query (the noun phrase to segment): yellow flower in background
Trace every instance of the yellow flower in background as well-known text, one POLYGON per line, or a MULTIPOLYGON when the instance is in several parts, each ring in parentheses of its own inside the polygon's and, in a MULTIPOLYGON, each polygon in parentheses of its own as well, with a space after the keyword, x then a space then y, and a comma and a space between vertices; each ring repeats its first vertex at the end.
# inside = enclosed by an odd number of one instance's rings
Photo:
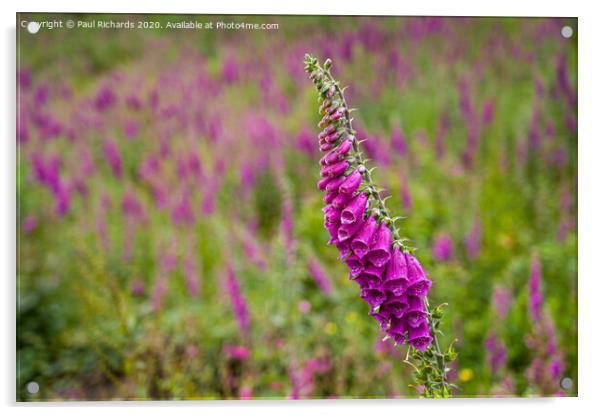
POLYGON ((458 376, 460 381, 465 382, 466 382, 470 381, 473 377, 473 370, 469 368, 465 368, 465 369, 460 370, 458 376))
POLYGON ((357 321, 358 317, 357 313, 353 311, 349 311, 345 316, 345 322, 351 324, 357 321))
POLYGON ((507 249, 511 248, 513 244, 513 239, 511 235, 505 234, 500 234, 498 238, 498 242, 500 246, 507 249))
POLYGON ((332 322, 328 322, 325 326, 325 330, 326 334, 330 335, 334 335, 336 333, 337 329, 337 328, 336 324, 332 322))

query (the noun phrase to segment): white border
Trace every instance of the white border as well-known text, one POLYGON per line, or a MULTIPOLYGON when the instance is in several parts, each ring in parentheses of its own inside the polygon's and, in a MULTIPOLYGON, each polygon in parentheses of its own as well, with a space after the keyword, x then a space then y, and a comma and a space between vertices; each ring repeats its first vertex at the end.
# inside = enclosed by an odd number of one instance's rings
POLYGON ((403 2, 395 3, 390 0, 346 1, 302 0, 295 3, 262 0, 242 1, 197 2, 173 0, 153 4, 106 0, 101 2, 43 1, 22 1, 15 5, 1 2, 3 30, 1 77, 4 95, 0 101, 5 137, 1 140, 3 161, 0 168, 2 191, 2 246, 0 250, 0 262, 3 266, 0 306, 3 311, 0 347, 3 369, 0 378, 0 403, 8 408, 8 412, 80 413, 103 414, 108 410, 129 413, 162 414, 173 408, 182 413, 212 412, 221 409, 256 414, 271 412, 304 413, 318 410, 343 411, 351 413, 420 411, 470 414, 524 412, 566 413, 571 410, 588 412, 594 405, 599 406, 598 391, 602 386, 600 357, 596 350, 602 346, 600 331, 600 304, 602 271, 598 260, 602 231, 600 226, 602 175, 600 171, 602 153, 601 92, 599 79, 602 72, 600 53, 602 42, 600 16, 593 7, 594 1, 558 1, 530 2, 522 0, 510 0, 495 2, 471 2, 466 0, 403 2), (579 18, 579 289, 579 398, 553 399, 460 399, 446 402, 390 401, 315 401, 290 403, 265 401, 246 403, 231 402, 113 403, 23 405, 14 405, 14 361, 15 339, 14 334, 15 222, 15 16, 16 11, 70 12, 117 12, 233 14, 326 14, 500 16, 566 16, 579 18))

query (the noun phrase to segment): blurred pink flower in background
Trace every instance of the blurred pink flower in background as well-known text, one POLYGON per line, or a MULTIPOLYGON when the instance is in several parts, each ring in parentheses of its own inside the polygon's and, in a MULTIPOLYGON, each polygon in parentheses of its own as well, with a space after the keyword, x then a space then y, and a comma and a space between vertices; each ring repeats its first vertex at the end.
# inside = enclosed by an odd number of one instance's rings
POLYGON ((238 360, 246 360, 250 355, 249 351, 246 346, 240 345, 234 345, 226 343, 223 348, 224 353, 228 358, 238 360))
POLYGON ((440 261, 447 261, 451 258, 453 250, 453 242, 449 234, 445 233, 439 233, 436 237, 433 243, 432 248, 432 255, 435 260, 440 261))
POLYGON ((240 388, 239 397, 242 400, 248 400, 252 399, 253 395, 252 393, 253 391, 251 387, 246 385, 240 388))
POLYGON ((307 300, 303 300, 298 303, 298 307, 299 311, 303 314, 307 314, 311 309, 311 305, 307 300))
POLYGON ((28 215, 23 219, 21 224, 21 228, 24 232, 29 233, 33 231, 37 226, 38 222, 36 217, 32 215, 28 215))

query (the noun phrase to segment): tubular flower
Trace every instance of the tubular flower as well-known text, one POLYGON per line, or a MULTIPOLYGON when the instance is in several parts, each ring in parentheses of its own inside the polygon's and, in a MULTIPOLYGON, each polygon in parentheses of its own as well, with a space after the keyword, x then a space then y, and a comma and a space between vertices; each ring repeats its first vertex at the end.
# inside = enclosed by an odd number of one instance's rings
POLYGON ((355 237, 351 244, 351 248, 355 255, 359 258, 363 258, 369 251, 372 245, 372 242, 378 225, 374 217, 370 216, 364 224, 361 229, 355 237))
POLYGON ((347 265, 349 268, 351 277, 354 278, 360 275, 361 272, 364 271, 364 267, 363 263, 359 257, 354 254, 351 254, 344 259, 344 261, 347 265))
POLYGON ((431 281, 427 278, 423 270, 421 265, 415 257, 408 253, 405 253, 406 260, 408 267, 408 275, 409 285, 406 291, 407 294, 422 297, 426 296, 431 285, 431 281))
POLYGON ((377 266, 382 266, 386 264, 390 259, 391 243, 391 234, 389 229, 387 225, 382 221, 374 237, 374 244, 370 251, 367 255, 367 260, 377 266))
POLYGON ((429 346, 433 339, 432 340, 426 319, 419 324, 415 327, 408 325, 408 343, 420 351, 424 351, 429 346))
POLYGON ((389 263, 385 277, 384 286, 386 290, 396 296, 402 295, 406 290, 409 283, 408 276, 408 268, 405 257, 400 251, 398 246, 394 246, 391 258, 389 263))
MULTIPOLYGON (((366 207, 367 198, 365 193, 361 192, 352 199, 341 213, 341 224, 354 224, 362 219, 365 211, 366 207)), ((383 225, 381 223, 381 228, 383 225)))
POLYGON ((313 58, 306 56, 306 69, 319 90, 321 102, 319 112, 322 117, 318 125, 322 130, 318 136, 318 146, 324 155, 320 160, 320 178, 316 187, 324 193, 324 225, 330 236, 328 243, 336 245, 340 254, 339 258, 349 267, 349 278, 359 285, 360 297, 370 306, 370 315, 374 317, 388 337, 398 345, 406 341, 420 352, 426 350, 433 340, 425 299, 431 284, 419 262, 404 244, 372 180, 359 149, 359 143, 352 128, 348 109, 341 90, 328 72, 329 62, 322 69, 313 58))

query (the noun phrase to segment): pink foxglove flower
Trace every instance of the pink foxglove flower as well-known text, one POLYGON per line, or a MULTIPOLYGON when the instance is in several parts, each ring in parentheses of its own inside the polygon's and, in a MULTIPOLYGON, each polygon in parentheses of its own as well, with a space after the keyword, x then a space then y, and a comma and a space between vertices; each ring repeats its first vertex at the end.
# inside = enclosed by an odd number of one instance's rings
MULTIPOLYGON (((320 177, 316 187, 324 193, 324 225, 329 235, 328 244, 335 245, 339 252, 339 257, 349 268, 349 278, 358 284, 360 297, 369 305, 369 313, 377 322, 381 330, 397 345, 407 342, 413 349, 412 354, 417 360, 417 370, 430 372, 442 381, 436 385, 418 379, 418 384, 424 386, 424 396, 450 396, 450 386, 447 382, 446 362, 453 361, 455 354, 451 347, 444 355, 440 350, 436 335, 436 329, 442 316, 441 306, 434 313, 429 310, 426 297, 432 284, 419 261, 413 256, 401 237, 377 188, 360 150, 360 145, 342 89, 330 73, 331 60, 327 60, 322 67, 311 55, 305 55, 306 68, 319 93, 321 119, 318 125, 322 130, 318 137, 318 147, 324 155, 320 161, 320 177), (425 353, 429 347, 434 347, 434 353, 425 353)), ((298 395, 298 388, 294 388, 293 395, 298 395)))
POLYGON ((325 192, 324 225, 330 235, 329 243, 336 245, 344 262, 349 266, 350 276, 359 286, 361 298, 369 304, 371 313, 388 335, 398 344, 406 340, 417 349, 423 351, 430 345, 433 339, 429 327, 428 314, 423 301, 431 284, 419 262, 404 245, 373 182, 359 150, 359 144, 352 127, 348 109, 342 92, 328 71, 330 62, 322 69, 313 58, 306 56, 306 69, 319 90, 321 99, 319 127, 323 129, 318 138, 320 150, 326 155, 320 160, 320 178, 317 188, 325 192))

